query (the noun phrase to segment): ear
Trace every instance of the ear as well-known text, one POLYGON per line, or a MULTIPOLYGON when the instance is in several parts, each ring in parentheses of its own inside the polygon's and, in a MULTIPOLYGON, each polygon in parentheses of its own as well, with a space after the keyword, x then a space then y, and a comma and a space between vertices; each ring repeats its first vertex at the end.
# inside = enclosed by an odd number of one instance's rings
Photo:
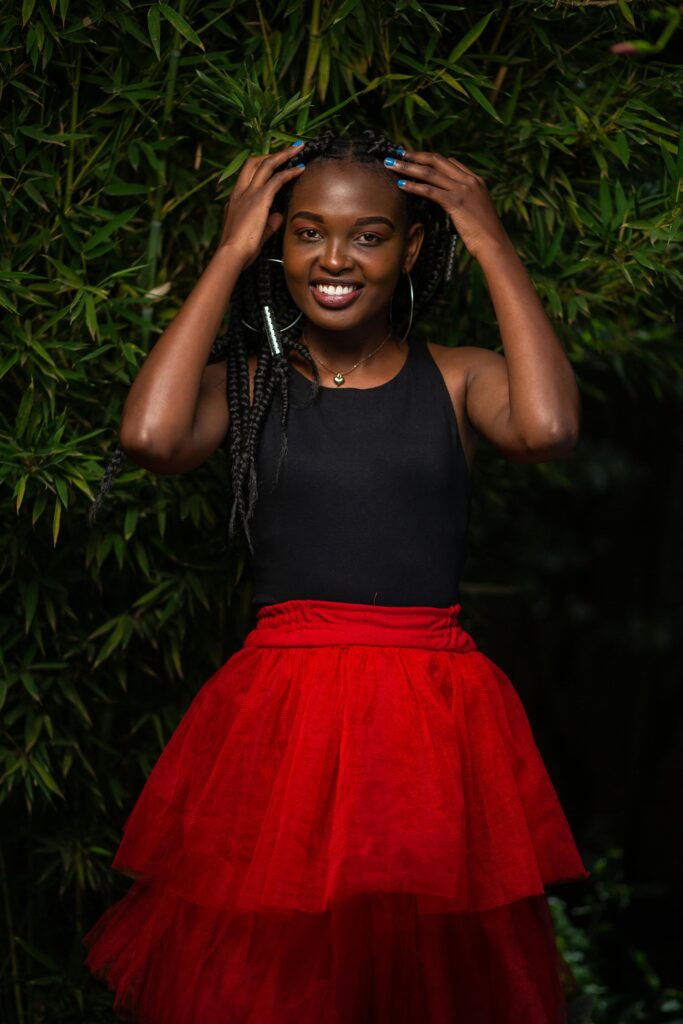
POLYGON ((282 214, 278 212, 271 212, 268 217, 264 231, 263 242, 264 244, 281 226, 284 219, 282 214))
POLYGON ((419 255, 424 239, 425 232, 423 223, 416 223, 410 226, 407 236, 402 267, 402 271, 406 273, 411 271, 419 255))

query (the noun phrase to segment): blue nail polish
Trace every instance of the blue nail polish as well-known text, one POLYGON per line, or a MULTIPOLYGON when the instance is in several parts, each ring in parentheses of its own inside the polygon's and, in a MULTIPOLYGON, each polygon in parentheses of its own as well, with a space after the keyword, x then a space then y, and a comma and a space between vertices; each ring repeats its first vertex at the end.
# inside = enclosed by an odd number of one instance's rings
POLYGON ((292 147, 298 147, 302 145, 303 144, 303 140, 298 140, 293 143, 292 142, 292 147))
POLYGON ((397 184, 400 187, 402 187, 406 184, 406 180, 404 179, 398 179, 397 184))
POLYGON ((399 147, 396 149, 400 156, 403 156, 406 152, 405 148, 399 147))
POLYGON ((295 166, 299 169, 304 169, 306 165, 304 163, 300 163, 295 166))
POLYGON ((385 158, 384 163, 389 166, 393 166, 396 162, 394 158, 389 157, 385 158))

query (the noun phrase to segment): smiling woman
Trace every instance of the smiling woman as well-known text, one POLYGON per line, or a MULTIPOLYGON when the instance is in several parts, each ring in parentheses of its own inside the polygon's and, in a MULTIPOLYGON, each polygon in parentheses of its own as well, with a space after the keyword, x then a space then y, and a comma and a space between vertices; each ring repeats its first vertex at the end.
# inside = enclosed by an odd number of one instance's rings
POLYGON ((514 687, 460 624, 460 582, 469 524, 474 443, 480 435, 515 460, 538 460, 570 449, 578 420, 576 384, 570 366, 479 178, 456 159, 405 151, 371 131, 358 140, 325 134, 291 150, 246 161, 227 207, 220 246, 185 304, 151 351, 130 390, 120 429, 122 452, 160 472, 180 472, 202 462, 227 436, 233 480, 232 537, 239 520, 253 570, 255 623, 242 646, 201 688, 155 765, 129 816, 112 866, 135 880, 127 893, 85 935, 88 967, 114 990, 117 1013, 151 1024, 557 1024, 567 1021, 563 974, 544 891, 549 883, 588 876, 514 687), (506 354, 420 342, 410 331, 414 322, 449 281, 458 234, 485 270, 506 354), (229 331, 216 337, 229 302, 229 331))

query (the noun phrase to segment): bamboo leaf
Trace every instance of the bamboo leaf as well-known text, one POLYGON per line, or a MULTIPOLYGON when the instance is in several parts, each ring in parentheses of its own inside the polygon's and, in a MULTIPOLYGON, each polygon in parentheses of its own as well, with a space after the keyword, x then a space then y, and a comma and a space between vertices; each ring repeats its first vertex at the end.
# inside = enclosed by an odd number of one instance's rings
POLYGON ((22 26, 26 25, 32 15, 36 0, 23 0, 22 5, 22 26))
POLYGON ((104 225, 93 233, 86 242, 83 248, 86 254, 91 252, 97 248, 102 242, 108 240, 112 234, 127 223, 137 214, 139 207, 134 207, 115 215, 104 225))
POLYGON ((124 523, 124 538, 127 542, 132 536, 135 531, 138 517, 138 509, 135 507, 131 507, 126 512, 124 523))
POLYGON ((149 36, 156 56, 159 62, 161 59, 161 49, 160 10, 158 4, 153 4, 148 8, 147 20, 149 36))
POLYGON ((32 676, 29 672, 21 672, 20 677, 22 684, 31 697, 38 702, 41 703, 42 699, 39 691, 32 676))
POLYGON ((54 510, 52 524, 52 536, 53 546, 56 546, 57 541, 60 528, 61 518, 61 509, 62 507, 59 499, 55 499, 54 510))
POLYGON ((181 15, 167 4, 162 2, 158 5, 160 10, 173 27, 186 39, 203 50, 205 48, 198 35, 181 15))
POLYGON ((617 0, 618 6, 621 13, 623 17, 627 20, 631 27, 635 28, 635 22, 632 11, 630 9, 627 0, 617 0))
POLYGON ((501 118, 488 100, 474 83, 467 79, 462 82, 464 87, 477 102, 491 117, 500 122, 501 118))
POLYGON ((22 504, 28 479, 28 474, 22 475, 17 483, 14 494, 16 498, 16 512, 18 513, 22 504))
POLYGON ((448 63, 451 67, 456 64, 460 57, 467 51, 483 32, 487 26, 494 12, 490 11, 475 24, 456 45, 451 51, 448 56, 448 63))
POLYGON ((54 482, 56 490, 64 508, 68 508, 68 489, 64 480, 60 477, 55 477, 54 482))
POLYGON ((64 799, 64 795, 54 779, 47 769, 43 766, 39 760, 36 759, 31 762, 31 769, 36 772, 40 779, 48 790, 64 799))

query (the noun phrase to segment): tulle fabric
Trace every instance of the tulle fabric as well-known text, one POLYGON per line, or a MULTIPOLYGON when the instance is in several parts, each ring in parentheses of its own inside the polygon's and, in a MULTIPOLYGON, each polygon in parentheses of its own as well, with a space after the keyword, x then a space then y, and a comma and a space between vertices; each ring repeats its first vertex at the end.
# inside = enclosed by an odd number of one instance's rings
POLYGON ((563 1024, 566 1019, 561 970, 544 889, 552 882, 588 877, 516 692, 506 675, 459 625, 460 603, 444 610, 294 600, 262 608, 242 648, 203 684, 159 758, 128 818, 112 866, 135 880, 125 896, 107 910, 84 937, 89 968, 115 992, 114 1009, 124 1018, 150 1024, 563 1024))

